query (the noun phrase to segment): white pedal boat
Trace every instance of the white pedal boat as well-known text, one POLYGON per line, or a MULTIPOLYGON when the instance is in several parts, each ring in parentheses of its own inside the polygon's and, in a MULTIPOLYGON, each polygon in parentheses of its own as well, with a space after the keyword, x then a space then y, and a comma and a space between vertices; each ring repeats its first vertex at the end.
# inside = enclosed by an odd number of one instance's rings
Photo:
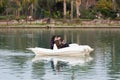
POLYGON ((68 56, 66 57, 70 56, 72 57, 75 56, 82 56, 89 55, 93 50, 90 46, 86 45, 71 44, 69 44, 69 47, 62 48, 58 49, 57 48, 56 44, 54 44, 54 49, 53 50, 51 49, 42 48, 38 47, 32 48, 28 48, 26 49, 30 50, 36 54, 34 55, 45 56, 68 56))

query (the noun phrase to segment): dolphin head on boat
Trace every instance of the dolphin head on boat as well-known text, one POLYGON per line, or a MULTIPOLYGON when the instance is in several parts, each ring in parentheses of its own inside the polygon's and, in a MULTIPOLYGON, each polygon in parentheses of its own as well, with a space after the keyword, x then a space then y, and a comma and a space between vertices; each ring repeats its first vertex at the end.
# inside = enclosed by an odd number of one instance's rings
POLYGON ((58 50, 58 48, 56 44, 54 44, 53 49, 54 50, 58 50))

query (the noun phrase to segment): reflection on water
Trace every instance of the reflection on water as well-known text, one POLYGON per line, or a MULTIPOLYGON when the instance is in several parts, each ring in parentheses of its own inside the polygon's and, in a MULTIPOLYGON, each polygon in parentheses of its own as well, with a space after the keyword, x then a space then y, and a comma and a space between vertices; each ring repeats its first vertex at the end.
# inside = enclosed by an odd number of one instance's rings
MULTIPOLYGON (((86 66, 90 63, 89 62, 93 60, 93 58, 89 56, 83 57, 68 57, 52 56, 53 57, 49 56, 35 56, 32 60, 33 64, 44 64, 44 66, 41 66, 41 67, 46 68, 44 72, 43 70, 42 73, 45 75, 40 77, 43 77, 45 80, 55 80, 53 79, 58 80, 74 80, 75 75, 74 77, 76 71, 80 68, 83 72, 88 70, 89 68, 86 66), (53 70, 52 72, 50 71, 53 70), (56 78, 59 77, 61 78, 56 78), (50 72, 52 73, 49 73, 50 72), (61 76, 63 77, 60 77, 61 76), (50 79, 49 78, 50 76, 50 79)), ((40 67, 40 65, 39 66, 38 70, 39 69, 41 69, 40 67)))
POLYGON ((10 30, 0 30, 0 76, 0 80, 97 80, 95 79, 102 80, 119 80, 120 78, 120 50, 120 30, 71 30, 67 29, 63 30, 53 30, 55 29, 49 30, 12 30, 8 29, 10 30), (53 35, 57 35, 58 34, 62 35, 67 42, 75 43, 84 45, 88 45, 95 49, 89 57, 55 57, 57 56, 51 57, 48 56, 44 57, 38 57, 33 55, 35 54, 31 52, 26 50, 26 48, 40 46, 38 47, 49 48, 49 43, 50 39, 53 35), (47 60, 49 61, 44 61, 47 60))
POLYGON ((55 68, 59 71, 60 71, 60 67, 67 66, 65 65, 73 66, 80 65, 84 65, 84 64, 93 60, 93 58, 89 56, 86 56, 82 57, 84 56, 80 57, 81 56, 75 57, 71 57, 57 56, 35 56, 32 60, 32 62, 36 62, 41 61, 49 62, 51 65, 51 67, 54 71, 55 69, 55 68))
POLYGON ((80 65, 90 61, 94 59, 93 58, 89 56, 86 56, 82 57, 84 56, 80 57, 81 56, 75 57, 71 57, 57 56, 35 56, 32 61, 34 62, 39 61, 51 61, 51 59, 54 63, 54 65, 56 65, 58 61, 64 62, 72 65, 72 66, 76 65, 80 65))

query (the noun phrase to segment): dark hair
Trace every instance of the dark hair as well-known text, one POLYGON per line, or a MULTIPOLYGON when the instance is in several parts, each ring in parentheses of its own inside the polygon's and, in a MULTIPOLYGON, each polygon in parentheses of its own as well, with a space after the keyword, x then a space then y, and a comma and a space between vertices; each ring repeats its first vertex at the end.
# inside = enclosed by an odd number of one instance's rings
POLYGON ((51 41, 55 41, 54 40, 56 36, 55 34, 53 37, 52 35, 51 41))
POLYGON ((56 36, 61 38, 60 41, 63 41, 64 40, 62 36, 60 35, 58 35, 56 36))
POLYGON ((54 41, 54 40, 56 36, 55 34, 54 36, 52 36, 50 43, 50 48, 53 49, 53 46, 55 42, 54 41))
POLYGON ((61 35, 57 35, 57 37, 61 37, 62 39, 62 36, 61 35))

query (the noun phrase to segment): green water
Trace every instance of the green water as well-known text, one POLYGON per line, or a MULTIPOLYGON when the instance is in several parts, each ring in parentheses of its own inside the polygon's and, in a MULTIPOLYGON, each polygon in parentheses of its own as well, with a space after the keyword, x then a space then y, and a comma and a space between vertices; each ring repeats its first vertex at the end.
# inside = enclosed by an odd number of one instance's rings
POLYGON ((86 30, 74 29, 76 30, 68 29, 62 30, 49 29, 51 30, 45 29, 40 29, 26 30, 28 29, 22 30, 14 30, 10 29, 6 30, 2 29, 0 31, 0 80, 97 80, 120 80, 120 30, 115 29, 113 30, 108 30, 102 29, 98 30, 94 29, 89 30, 85 29, 86 30), (53 68, 50 62, 42 61, 34 61, 36 62, 31 61, 35 58, 34 52, 33 54, 32 52, 27 50, 26 48, 34 47, 38 47, 49 48, 50 38, 54 35, 62 35, 66 42, 72 43, 76 43, 82 45, 88 45, 95 49, 94 50, 90 55, 93 60, 87 62, 72 66, 72 65, 62 62, 61 67, 60 65, 59 69, 55 67, 53 71, 53 68))

